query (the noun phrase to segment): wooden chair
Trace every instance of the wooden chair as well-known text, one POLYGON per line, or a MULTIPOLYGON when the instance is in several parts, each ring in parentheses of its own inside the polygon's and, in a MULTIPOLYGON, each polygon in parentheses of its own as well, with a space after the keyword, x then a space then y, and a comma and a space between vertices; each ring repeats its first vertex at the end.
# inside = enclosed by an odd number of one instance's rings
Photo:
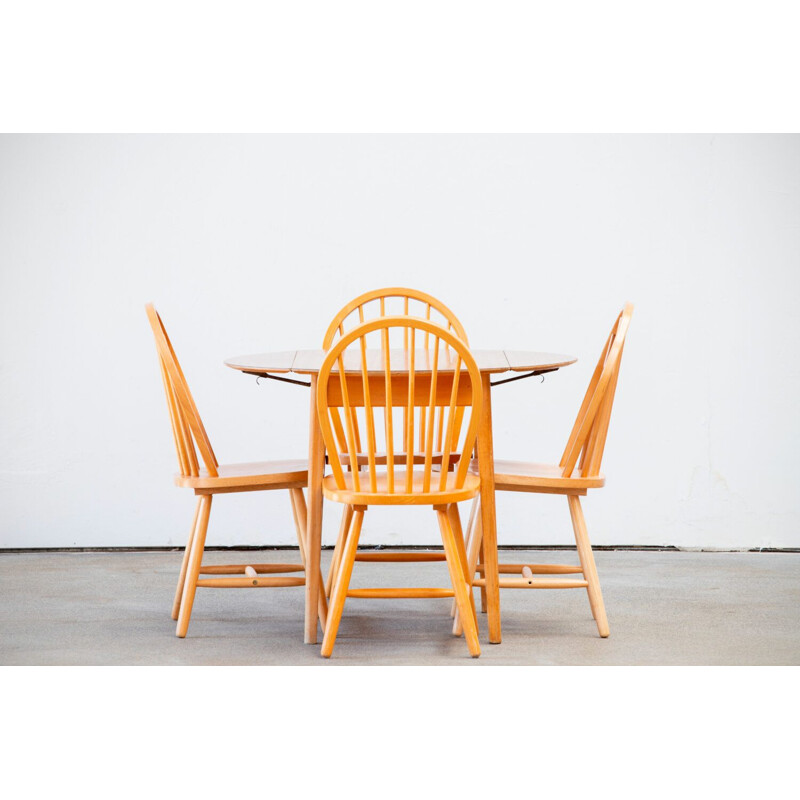
MULTIPOLYGON (((176 485, 193 489, 198 498, 194 518, 183 558, 172 610, 172 618, 177 620, 176 636, 183 638, 187 632, 197 587, 239 588, 304 586, 306 578, 281 574, 304 572, 305 566, 306 504, 303 489, 308 483, 307 461, 303 460, 262 462, 226 465, 219 465, 185 378, 161 319, 151 303, 145 308, 155 338, 180 470, 175 479, 176 485), (288 489, 300 550, 302 564, 244 564, 204 566, 202 560, 212 501, 214 494, 278 489, 288 489), (201 573, 218 577, 200 578, 201 573), (198 462, 198 449, 203 463, 198 462)), ((325 597, 321 595, 319 612, 323 623, 327 605, 325 597)))
MULTIPOLYGON (((454 313, 442 302, 433 296, 414 289, 398 287, 390 287, 370 291, 350 301, 334 316, 323 338, 323 349, 328 350, 334 342, 355 324, 362 324, 370 319, 391 316, 413 316, 438 323, 467 344, 468 340, 464 327, 454 313)), ((356 561, 380 561, 385 563, 445 561, 444 552, 361 553, 357 554, 356 561)), ((424 436, 427 408, 417 408, 416 428, 419 432, 419 443, 415 446, 414 464, 424 464, 424 436)), ((445 409, 440 407, 436 409, 434 440, 437 444, 432 457, 434 465, 440 463, 444 429, 445 409)), ((350 524, 353 512, 351 507, 345 505, 336 544, 340 548, 350 524)), ((359 427, 357 423, 353 427, 356 439, 357 461, 360 469, 367 465, 367 459, 359 437, 359 427)), ((326 597, 330 597, 336 565, 335 559, 331 564, 325 584, 326 597)), ((401 328, 398 344, 406 351, 409 346, 409 328, 401 328)), ((428 351, 431 345, 430 335, 426 334, 416 345, 428 351)), ((404 409, 402 422, 403 428, 402 442, 407 441, 408 419, 404 409)), ((386 464, 386 454, 378 452, 375 456, 376 465, 386 464)), ((347 459, 347 453, 341 453, 342 457, 347 459)))
MULTIPOLYGON (((591 489, 602 487, 606 481, 600 471, 625 340, 633 310, 632 304, 626 304, 616 321, 600 356, 559 464, 553 465, 512 461, 495 461, 495 491, 529 492, 567 495, 580 566, 561 564, 499 564, 499 574, 521 576, 500 579, 500 588, 538 589, 547 588, 586 588, 592 613, 601 637, 608 637, 609 629, 597 572, 580 500, 591 489), (568 579, 557 577, 536 578, 536 575, 561 575, 580 574, 582 579, 568 579)), ((484 591, 483 565, 479 562, 481 542, 480 514, 474 513, 468 529, 468 559, 470 574, 482 576, 472 582, 484 591)), ((461 630, 458 610, 453 631, 458 635, 461 630)))
POLYGON ((334 554, 335 576, 322 648, 325 658, 332 654, 346 597, 455 597, 470 653, 476 658, 480 653, 468 568, 457 503, 475 497, 481 485, 478 476, 469 472, 469 458, 475 443, 482 402, 482 388, 479 370, 466 344, 453 333, 429 321, 411 317, 388 316, 365 322, 340 338, 327 353, 318 377, 317 404, 320 424, 332 471, 323 481, 324 496, 353 510, 334 554), (364 514, 370 505, 430 505, 437 513, 452 588, 377 588, 349 590, 364 514), (445 408, 445 432, 440 463, 434 463, 434 412, 439 406, 445 408), (426 409, 421 463, 416 463, 414 443, 418 408, 426 409), (391 330, 403 332, 408 338, 408 349, 390 349, 391 330), (366 467, 350 469, 362 453, 360 442, 365 442, 366 467), (429 349, 416 349, 416 342, 424 336, 429 340, 429 349), (367 340, 377 338, 380 346, 368 351, 367 340), (386 455, 385 464, 376 461, 382 445, 386 455), (405 412, 406 427, 398 418, 397 408, 405 412), (351 412, 362 409, 361 417, 351 412))
MULTIPOLYGON (((454 313, 437 298, 414 289, 395 287, 372 290, 361 295, 348 303, 335 315, 328 328, 323 340, 323 349, 328 350, 338 336, 343 336, 348 329, 356 324, 362 324, 373 317, 398 316, 414 316, 436 322, 452 332, 461 340, 468 344, 466 333, 463 326, 454 313)), ((404 347, 408 348, 408 333, 406 329, 403 333, 404 347)), ((427 348, 429 341, 427 335, 422 342, 417 342, 418 347, 421 343, 427 348)))

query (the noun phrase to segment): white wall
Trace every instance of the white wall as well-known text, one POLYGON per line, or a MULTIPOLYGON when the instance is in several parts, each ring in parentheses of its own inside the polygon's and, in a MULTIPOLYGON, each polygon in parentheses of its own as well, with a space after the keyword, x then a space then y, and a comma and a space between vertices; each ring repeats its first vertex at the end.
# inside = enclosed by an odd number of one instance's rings
MULTIPOLYGON (((163 315, 221 461, 305 455, 308 390, 246 377, 221 365, 232 354, 319 346, 327 322, 339 307, 361 291, 392 284, 414 286, 440 297, 460 315, 475 347, 550 350, 578 355, 580 362, 545 379, 511 383, 495 391, 495 450, 500 457, 557 460, 601 345, 624 300, 636 303, 606 453, 607 487, 586 499, 587 517, 594 543, 720 547, 800 547, 800 492, 797 487, 800 224, 800 136, 195 136, 0 136, 1 388, 0 547, 141 546, 183 544, 193 508, 192 493, 172 487, 175 458, 152 339, 142 305, 152 299, 163 315)), ((294 543, 289 504, 283 494, 252 494, 215 500, 209 544, 294 543)), ((498 523, 501 543, 569 543, 569 519, 563 498, 502 495, 498 523)), ((438 540, 431 514, 373 511, 367 518, 364 541, 421 544, 438 540)), ((327 506, 325 540, 334 537, 336 509, 327 506)))

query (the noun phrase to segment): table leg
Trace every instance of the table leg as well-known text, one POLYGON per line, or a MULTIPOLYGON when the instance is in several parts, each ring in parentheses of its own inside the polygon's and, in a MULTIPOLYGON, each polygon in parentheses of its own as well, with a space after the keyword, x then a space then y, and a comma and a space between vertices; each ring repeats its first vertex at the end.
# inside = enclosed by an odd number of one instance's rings
POLYGON ((482 373, 483 405, 478 431, 478 461, 481 480, 481 518, 483 530, 483 542, 487 608, 489 636, 489 643, 501 643, 500 599, 499 584, 495 499, 494 465, 492 433, 491 396, 490 373, 482 373))
POLYGON ((320 566, 323 496, 322 485, 324 470, 325 450, 317 413, 316 398, 317 375, 312 375, 310 389, 308 509, 306 553, 307 560, 305 574, 306 578, 305 609, 305 644, 317 644, 317 627, 320 584, 320 566))

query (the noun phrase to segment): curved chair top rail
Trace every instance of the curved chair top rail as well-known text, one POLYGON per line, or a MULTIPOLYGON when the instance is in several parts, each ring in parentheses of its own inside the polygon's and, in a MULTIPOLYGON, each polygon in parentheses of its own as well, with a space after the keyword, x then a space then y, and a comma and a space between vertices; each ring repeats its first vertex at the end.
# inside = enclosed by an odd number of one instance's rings
POLYGON ((452 332, 428 320, 402 316, 385 316, 363 323, 335 342, 327 354, 320 370, 317 387, 317 406, 321 428, 337 487, 345 490, 348 478, 352 481, 354 491, 376 494, 427 494, 463 488, 476 438, 482 403, 482 387, 479 369, 465 342, 452 332), (389 330, 406 329, 410 343, 401 364, 391 364, 389 330), (447 417, 440 453, 435 452, 434 413, 437 408, 443 409, 447 417), (420 416, 421 469, 414 471, 415 412, 418 407, 427 411, 420 416), (357 463, 362 452, 360 441, 366 441, 367 475, 355 468, 345 478, 345 467, 357 463), (377 443, 378 433, 385 440, 385 474, 378 475, 377 443), (379 359, 373 349, 368 362, 367 336, 378 333, 380 340, 379 359), (416 343, 423 335, 430 340, 427 350, 417 349, 416 343), (395 433, 403 434, 401 447, 395 447, 395 433), (395 420, 395 409, 402 409, 403 420, 395 420), (383 426, 379 424, 378 409, 383 409, 383 426), (468 419, 462 440, 461 434, 465 415, 468 419), (437 479, 433 471, 434 464, 440 471, 437 479), (355 410, 362 410, 361 419, 355 410))
POLYGON ((195 442, 209 476, 217 478, 219 465, 174 350, 160 316, 151 302, 145 308, 154 336, 159 358, 181 475, 185 477, 198 477, 199 471, 195 442))
MULTIPOLYGON (((357 312, 359 325, 366 321, 365 308, 368 304, 378 302, 379 308, 378 316, 382 317, 398 315, 390 309, 387 313, 386 300, 390 298, 399 298, 403 300, 402 316, 415 316, 430 320, 432 310, 437 311, 446 321, 446 329, 453 331, 458 338, 468 343, 464 327, 454 313, 443 303, 435 297, 414 289, 398 287, 391 287, 370 291, 352 300, 335 315, 326 332, 323 342, 323 349, 328 350, 337 336, 343 336, 346 330, 345 323, 348 317, 357 312), (411 308, 416 304, 421 304, 420 314, 411 314, 411 308)), ((428 339, 427 335, 425 341, 427 347, 428 339)))
POLYGON ((577 464, 582 477, 593 477, 599 475, 608 429, 626 336, 633 311, 633 304, 627 303, 618 317, 606 342, 585 395, 560 463, 564 477, 571 477, 577 464))

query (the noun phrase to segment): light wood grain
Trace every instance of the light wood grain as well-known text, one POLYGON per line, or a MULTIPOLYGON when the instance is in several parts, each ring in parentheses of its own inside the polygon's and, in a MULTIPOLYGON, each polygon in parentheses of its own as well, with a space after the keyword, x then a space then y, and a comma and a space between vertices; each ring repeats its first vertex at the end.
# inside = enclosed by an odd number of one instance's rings
POLYGON ((534 351, 504 350, 504 354, 510 370, 515 372, 546 371, 563 367, 574 363, 578 360, 573 356, 534 351))
POLYGON ((476 475, 468 475, 460 482, 455 472, 444 473, 446 481, 443 487, 438 486, 427 491, 424 490, 426 475, 424 470, 412 470, 398 469, 394 471, 395 487, 401 480, 404 491, 389 491, 389 475, 383 472, 379 472, 376 465, 374 486, 363 486, 365 470, 344 473, 342 486, 338 483, 335 476, 326 476, 323 481, 323 489, 325 498, 338 503, 372 505, 443 505, 465 501, 473 498, 480 485, 480 478, 476 475), (361 474, 362 490, 354 490, 354 480, 361 474), (407 485, 406 477, 411 474, 411 485, 407 485))
POLYGON ((187 632, 192 612, 205 542, 213 496, 207 495, 202 497, 196 529, 192 541, 177 624, 176 635, 180 638, 184 638, 187 632))
POLYGON ((490 375, 483 373, 482 377, 485 401, 480 422, 480 428, 477 443, 479 469, 481 480, 480 504, 483 557, 486 581, 482 601, 487 612, 490 643, 498 644, 502 641, 499 586, 496 520, 494 468, 492 433, 491 390, 490 375))
MULTIPOLYGON (((290 489, 290 495, 296 527, 298 541, 302 562, 308 574, 312 574, 308 571, 313 569, 316 576, 315 585, 321 586, 321 571, 318 559, 309 564, 308 551, 306 544, 308 537, 307 523, 308 517, 307 507, 302 489, 298 488, 290 489)), ((327 595, 318 592, 317 613, 323 627, 327 616, 327 595)))
MULTIPOLYGON (((576 359, 571 356, 530 351, 510 351, 477 349, 471 348, 471 352, 480 371, 495 374, 513 371, 532 371, 556 369, 575 363, 576 359), (508 351, 516 353, 514 368, 509 364, 508 351)), ((291 369, 278 360, 280 353, 265 353, 226 359, 225 364, 232 368, 252 374, 283 373, 289 371, 301 376, 318 373, 327 352, 323 349, 313 350, 296 350, 291 369), (281 364, 281 369, 264 369, 271 362, 281 364)), ((388 351, 394 374, 404 375, 404 366, 410 359, 407 349, 392 347, 388 351)), ((368 372, 384 375, 383 361, 386 357, 383 349, 374 346, 368 348, 368 372)), ((418 374, 430 373, 432 369, 432 355, 429 348, 416 347, 414 361, 423 365, 418 374)), ((346 355, 345 372, 360 374, 361 367, 359 354, 346 355)), ((446 359, 443 353, 439 361, 446 359)))
POLYGON ((275 577, 264 576, 258 577, 244 576, 246 577, 234 577, 199 579, 196 585, 200 587, 225 588, 262 588, 267 587, 274 588, 297 587, 305 585, 305 578, 285 576, 275 577))
POLYGON ((198 476, 189 476, 179 475, 175 477, 175 484, 182 487, 197 489, 218 489, 231 488, 243 491, 253 488, 267 488, 279 483, 281 489, 290 484, 305 487, 308 479, 307 464, 306 460, 284 460, 280 461, 219 465, 215 476, 208 475, 206 470, 200 468, 198 476))
POLYGON ((185 548, 173 602, 172 619, 177 621, 180 609, 190 553, 192 544, 196 529, 202 503, 202 498, 198 496, 190 533, 185 548))
MULTIPOLYGON (((588 582, 584 580, 556 579, 536 579, 530 580, 524 577, 515 579, 501 578, 499 581, 500 588, 533 589, 553 589, 576 588, 584 588, 588 586, 588 582)), ((486 586, 485 579, 474 579, 474 585, 481 586, 486 586)))
MULTIPOLYGON (((309 468, 307 538, 307 567, 315 576, 319 574, 322 533, 322 522, 323 506, 322 483, 325 467, 325 446, 322 436, 316 402, 316 391, 317 375, 311 377, 311 388, 309 422, 309 468)), ((317 626, 319 598, 324 586, 321 580, 315 578, 306 582, 304 642, 308 644, 315 644, 317 640, 317 626)), ((326 630, 327 618, 322 621, 322 630, 326 630)))
MULTIPOLYGON (((469 651, 474 657, 480 653, 463 537, 455 503, 475 497, 481 487, 479 477, 469 473, 469 457, 475 447, 482 404, 482 376, 466 344, 446 329, 422 318, 387 316, 367 321, 336 339, 327 354, 316 380, 318 418, 332 473, 321 482, 325 498, 356 509, 346 536, 340 535, 334 558, 335 579, 332 587, 330 609, 321 652, 327 658, 332 654, 343 609, 347 597, 455 597, 462 617, 469 651), (357 553, 357 543, 366 510, 373 505, 428 505, 437 512, 452 589, 412 588, 348 588, 357 553), (409 350, 401 351, 402 369, 395 367, 388 334, 392 330, 404 332, 409 350), (377 435, 393 431, 402 436, 398 447, 389 435, 383 463, 378 463, 377 435), (382 333, 383 351, 379 358, 371 357, 365 345, 367 336, 382 333), (442 416, 442 445, 435 434, 436 420, 442 416), (382 379, 373 372, 378 364, 384 369, 382 379), (415 345, 420 339, 428 344, 422 352, 415 345), (421 449, 418 459, 414 450, 418 441, 421 449), (364 464, 360 469, 348 469, 353 464, 364 464), (360 358, 360 374, 355 367, 360 358)), ((408 554, 404 560, 419 560, 427 555, 408 554)))
MULTIPOLYGON (((332 319, 323 339, 323 349, 328 350, 337 337, 341 336, 355 324, 362 324, 370 318, 394 315, 414 316, 438 323, 463 341, 468 344, 466 333, 463 326, 454 313, 440 300, 430 295, 415 289, 398 287, 390 287, 373 290, 358 296, 344 306, 332 319), (402 306, 389 307, 392 299, 402 301, 402 306), (439 319, 432 319, 432 313, 435 311, 439 319)), ((430 337, 424 336, 426 346, 430 337)))
MULTIPOLYGON (((350 472, 353 465, 387 467, 386 487, 397 493, 393 482, 398 469, 406 468, 410 459, 414 468, 425 465, 425 452, 429 437, 431 414, 422 406, 417 407, 417 416, 413 421, 408 419, 407 396, 407 371, 412 358, 415 364, 414 403, 423 403, 429 395, 434 367, 437 372, 436 400, 441 404, 437 408, 433 433, 434 450, 429 459, 434 470, 443 460, 444 411, 449 405, 448 391, 452 384, 454 351, 448 346, 440 351, 434 365, 430 333, 424 332, 410 351, 410 336, 406 332, 402 348, 388 346, 388 334, 379 348, 366 348, 367 385, 363 384, 363 354, 358 350, 344 355, 343 364, 351 410, 348 416, 357 453, 353 462, 349 461, 345 415, 332 413, 331 420, 337 452, 341 455, 343 467, 350 472), (374 451, 369 453, 365 441, 361 441, 357 414, 367 407, 367 394, 372 407, 387 403, 402 410, 402 418, 397 425, 401 432, 403 446, 380 449, 373 441, 378 425, 368 435, 374 451), (408 433, 410 424, 415 432, 413 448, 408 447, 408 433)), ((574 357, 550 353, 516 350, 471 350, 480 372, 488 376, 506 372, 548 371, 575 363, 574 357)), ((235 357, 225 361, 228 366, 253 374, 293 372, 301 377, 318 375, 326 354, 326 349, 319 349, 235 357)), ((324 344, 325 348, 346 333, 351 319, 357 324, 375 315, 385 316, 397 313, 389 309, 389 294, 406 290, 388 289, 370 293, 369 307, 362 302, 366 295, 352 302, 347 312, 330 325, 324 344)), ((573 475, 571 484, 551 483, 551 478, 560 476, 547 469, 541 475, 539 491, 545 492, 585 494, 586 488, 602 485, 602 477, 573 475)), ((319 496, 319 509, 310 502, 308 527, 310 540, 321 541, 322 474, 324 463, 310 478, 310 494, 319 496)), ((467 564, 473 569, 483 559, 484 544, 481 524, 470 524, 467 531, 479 530, 473 548, 467 547, 467 564)), ((517 468, 498 474, 500 490, 527 491, 524 474, 520 480, 517 468)), ((431 319, 436 305, 417 307, 412 289, 400 313, 431 319)), ((491 618, 490 641, 499 641, 499 591, 491 618)), ((396 431, 391 414, 384 424, 383 437, 394 444, 396 431)), ((312 635, 311 613, 307 610, 306 641, 316 642, 316 621, 312 635)), ((326 596, 331 593, 338 561, 331 568, 325 588, 326 596)), ((485 587, 480 585, 482 605, 485 611, 490 603, 485 587)), ((491 446, 491 417, 482 428, 491 446)), ((476 504, 480 517, 485 513, 494 521, 494 503, 485 512, 476 504)), ((344 550, 344 540, 340 537, 333 559, 344 550)), ((469 398, 462 388, 456 401, 468 403, 469 398)), ((489 397, 491 382, 487 380, 482 385, 485 397, 489 397)), ((335 397, 337 381, 331 381, 331 401, 335 397)), ((494 492, 484 473, 485 492, 494 492)), ((449 468, 453 470, 458 455, 451 454, 449 468)), ((316 412, 313 388, 311 401, 312 415, 316 412)), ((454 419, 453 431, 457 431, 461 422, 454 419)), ((307 584, 307 603, 313 602, 307 584)), ((342 389, 338 401, 344 409, 342 389)), ((467 341, 462 325, 460 339, 467 341)), ((317 423, 311 422, 311 439, 317 423)), ((454 625, 460 629, 458 617, 454 625)), ((407 468, 402 477, 407 480, 407 468)))
POLYGON ((324 633, 321 651, 321 656, 329 658, 332 654, 349 586, 365 510, 363 506, 359 506, 354 511, 337 573, 332 590, 328 617, 324 633))
POLYGON ((343 509, 338 536, 337 536, 327 578, 324 585, 326 597, 330 597, 335 576, 338 570, 341 557, 349 528, 352 519, 353 509, 352 505, 345 505, 343 509))
POLYGON ((356 561, 367 562, 440 562, 447 559, 443 552, 359 552, 356 557, 356 561))
MULTIPOLYGON (((210 587, 297 586, 306 584, 308 574, 304 577, 264 577, 264 573, 281 573, 297 571, 296 565, 277 564, 245 565, 218 565, 205 568, 202 563, 213 495, 227 493, 287 489, 302 496, 302 488, 308 484, 307 462, 300 460, 268 461, 244 464, 219 464, 173 347, 161 318, 151 303, 145 309, 155 341, 179 469, 174 481, 178 486, 193 489, 198 498, 195 514, 182 562, 171 613, 177 622, 176 635, 183 639, 187 634, 197 587, 210 587), (215 574, 225 577, 199 579, 200 574, 215 574)), ((299 530, 307 523, 304 503, 295 518, 299 530)), ((319 607, 320 616, 324 617, 325 605, 323 597, 319 607)), ((317 559, 315 580, 319 581, 319 567, 317 559)))
POLYGON ((201 565, 200 574, 217 575, 234 575, 243 573, 254 576, 265 574, 303 572, 305 569, 304 564, 276 563, 264 564, 254 563, 249 564, 201 565))
POLYGON ((233 369, 255 374, 261 374, 274 373, 279 374, 291 372, 294 364, 297 351, 284 351, 235 356, 225 359, 224 364, 233 369))
MULTIPOLYGON (((572 475, 565 476, 563 466, 520 461, 494 460, 494 476, 496 491, 533 491, 534 487, 541 492, 550 489, 554 493, 568 494, 578 492, 585 493, 586 489, 603 487, 606 479, 601 475, 582 477, 579 470, 574 470, 572 475)), ((479 470, 478 462, 473 460, 470 469, 477 474, 479 470)))
POLYGON ((348 598, 356 597, 361 598, 406 599, 431 598, 447 598, 454 597, 454 591, 450 589, 437 587, 383 587, 377 588, 349 589, 347 593, 348 598))
POLYGON ((475 616, 469 587, 464 576, 458 555, 454 532, 447 512, 440 507, 437 511, 438 518, 452 584, 459 614, 470 653, 473 657, 477 657, 481 654, 478 638, 477 621, 475 616))
MULTIPOLYGON (((588 490, 602 487, 606 481, 600 471, 620 369, 621 359, 633 309, 632 304, 626 304, 616 321, 605 343, 583 399, 561 459, 558 465, 515 461, 492 461, 493 480, 496 491, 566 494, 581 567, 562 564, 540 565, 491 564, 492 547, 487 544, 485 562, 469 567, 486 578, 475 578, 473 584, 490 591, 496 574, 518 573, 520 578, 503 578, 499 580, 499 588, 586 588, 592 613, 600 636, 604 638, 609 635, 609 627, 595 562, 580 499, 588 490), (583 580, 533 577, 538 574, 561 574, 565 573, 582 574, 583 580)), ((470 553, 476 541, 482 538, 481 529, 474 525, 468 532, 470 553)), ((487 479, 486 462, 479 459, 479 463, 472 462, 471 469, 480 473, 483 482, 487 479)), ((510 363, 523 369, 521 361, 510 358, 510 363)), ((459 630, 457 617, 453 632, 459 630)))

